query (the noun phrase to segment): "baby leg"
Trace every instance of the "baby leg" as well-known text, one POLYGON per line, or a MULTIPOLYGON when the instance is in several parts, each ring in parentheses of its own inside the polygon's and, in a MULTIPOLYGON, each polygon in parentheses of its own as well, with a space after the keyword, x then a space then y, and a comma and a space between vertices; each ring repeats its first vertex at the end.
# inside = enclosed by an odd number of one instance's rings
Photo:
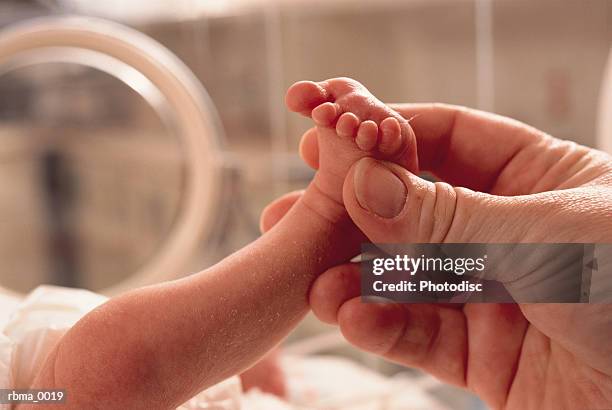
POLYGON ((113 299, 84 317, 60 341, 48 358, 32 388, 64 388, 68 390, 68 408, 94 408, 100 402, 105 409, 175 408, 203 389, 248 368, 286 336, 308 312, 308 291, 315 278, 328 268, 345 261, 359 252, 359 245, 364 239, 349 219, 342 205, 341 194, 343 179, 353 162, 365 155, 372 155, 397 161, 416 171, 414 135, 406 121, 387 108, 356 83, 342 79, 319 83, 302 83, 289 90, 287 101, 291 108, 306 113, 311 105, 316 109, 312 114, 321 130, 320 151, 320 171, 303 196, 270 232, 213 267, 184 279, 139 289, 113 299))
POLYGON ((334 223, 301 202, 270 232, 213 267, 184 279, 135 290, 113 299, 86 315, 63 337, 47 359, 33 386, 20 387, 67 389, 68 408, 96 408, 97 402, 105 409, 134 409, 175 408, 203 389, 246 369, 282 340, 298 323, 308 311, 308 290, 315 278, 327 268, 346 260, 358 252, 360 237, 346 237, 342 222, 334 223))

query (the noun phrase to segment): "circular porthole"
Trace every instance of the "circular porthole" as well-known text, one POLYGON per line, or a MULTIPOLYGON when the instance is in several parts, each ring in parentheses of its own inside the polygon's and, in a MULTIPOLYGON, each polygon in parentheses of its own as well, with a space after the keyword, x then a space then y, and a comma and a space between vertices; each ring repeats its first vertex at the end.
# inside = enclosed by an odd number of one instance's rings
POLYGON ((213 106, 202 86, 190 70, 167 49, 143 34, 119 24, 98 19, 79 17, 51 17, 25 21, 0 32, 0 87, 5 99, 0 105, 0 218, 3 228, 0 234, 0 254, 5 263, 0 269, 0 285, 24 293, 35 284, 48 283, 89 288, 110 295, 132 288, 179 277, 197 246, 212 234, 219 209, 222 176, 221 129, 213 106))

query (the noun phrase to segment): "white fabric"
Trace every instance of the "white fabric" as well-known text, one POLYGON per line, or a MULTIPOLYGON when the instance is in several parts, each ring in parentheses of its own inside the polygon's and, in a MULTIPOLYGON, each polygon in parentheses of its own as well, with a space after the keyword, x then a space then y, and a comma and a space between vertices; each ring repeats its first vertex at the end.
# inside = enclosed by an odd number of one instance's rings
POLYGON ((9 383, 11 388, 25 388, 30 385, 43 364, 46 357, 66 331, 71 327, 85 314, 100 304, 106 301, 104 297, 84 290, 72 289, 50 286, 42 286, 37 288, 32 292, 10 313, 2 332, 9 341, 7 347, 11 352, 9 383))
POLYGON ((392 410, 448 410, 445 406, 436 400, 422 387, 419 379, 405 377, 389 378, 377 373, 354 362, 343 358, 331 356, 311 356, 306 358, 300 357, 285 356, 283 360, 283 367, 288 383, 289 401, 298 408, 337 410, 377 410, 381 409, 392 410))

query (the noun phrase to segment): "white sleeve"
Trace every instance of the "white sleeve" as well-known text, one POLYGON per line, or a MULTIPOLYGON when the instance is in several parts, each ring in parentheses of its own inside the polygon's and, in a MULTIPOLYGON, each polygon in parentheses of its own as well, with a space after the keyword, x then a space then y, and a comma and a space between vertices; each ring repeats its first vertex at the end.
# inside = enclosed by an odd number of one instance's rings
POLYGON ((3 326, 0 335, 0 388, 28 388, 49 354, 63 334, 83 316, 88 312, 106 301, 105 297, 85 290, 65 288, 50 286, 39 286, 21 301, 15 304, 12 310, 3 309, 1 322, 3 326))

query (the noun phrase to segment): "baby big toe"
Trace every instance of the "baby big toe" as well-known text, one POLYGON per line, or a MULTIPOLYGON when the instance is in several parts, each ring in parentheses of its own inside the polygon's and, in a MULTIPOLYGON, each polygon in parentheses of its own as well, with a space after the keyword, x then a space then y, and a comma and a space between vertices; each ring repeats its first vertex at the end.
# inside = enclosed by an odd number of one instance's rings
POLYGON ((358 129, 356 139, 356 143, 359 148, 364 151, 370 151, 376 146, 378 139, 378 126, 374 121, 368 120, 363 122, 362 122, 358 129))
POLYGON ((306 116, 310 116, 313 109, 328 100, 327 91, 317 83, 310 81, 301 81, 292 85, 288 90, 285 97, 285 101, 287 106, 291 111, 300 113, 306 116))

